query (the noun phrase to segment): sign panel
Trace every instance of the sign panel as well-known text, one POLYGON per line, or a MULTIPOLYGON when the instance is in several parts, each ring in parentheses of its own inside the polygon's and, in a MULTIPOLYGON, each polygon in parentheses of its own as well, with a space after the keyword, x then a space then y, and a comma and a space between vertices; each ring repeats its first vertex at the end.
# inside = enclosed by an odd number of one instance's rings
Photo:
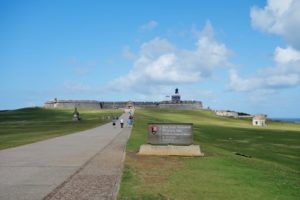
POLYGON ((164 144, 183 145, 191 145, 193 142, 193 135, 192 130, 193 124, 191 123, 152 123, 148 124, 148 143, 153 144, 164 144))

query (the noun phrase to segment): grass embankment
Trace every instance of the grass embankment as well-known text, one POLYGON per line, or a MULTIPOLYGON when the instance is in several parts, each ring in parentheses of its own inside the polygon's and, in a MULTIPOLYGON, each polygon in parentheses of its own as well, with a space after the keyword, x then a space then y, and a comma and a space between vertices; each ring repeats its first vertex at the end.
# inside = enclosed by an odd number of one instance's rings
POLYGON ((53 109, 31 108, 26 108, 22 109, 7 111, 0 111, 0 149, 8 148, 26 144, 59 136, 71 133, 78 131, 89 129, 105 123, 109 121, 108 116, 117 115, 121 114, 121 110, 85 110, 79 109, 81 121, 77 122, 72 121, 72 117, 73 109, 53 109))
POLYGON ((300 124, 269 122, 267 127, 252 127, 250 119, 234 119, 218 117, 209 111, 179 111, 146 109, 144 110, 136 110, 134 127, 127 145, 127 152, 120 191, 117 199, 177 199, 181 200, 206 199, 299 199, 300 195, 300 124), (140 156, 136 155, 140 145, 147 142, 147 126, 148 122, 183 122, 194 123, 194 143, 201 145, 201 150, 205 153, 205 157, 168 157, 140 156), (251 156, 251 158, 235 155, 235 152, 251 156))

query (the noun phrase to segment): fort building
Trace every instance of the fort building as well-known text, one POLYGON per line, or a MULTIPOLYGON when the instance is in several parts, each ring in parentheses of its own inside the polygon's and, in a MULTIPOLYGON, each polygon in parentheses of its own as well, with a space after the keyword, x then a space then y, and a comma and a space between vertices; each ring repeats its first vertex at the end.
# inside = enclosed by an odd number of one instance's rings
POLYGON ((215 113, 217 116, 228 117, 238 118, 239 116, 237 112, 233 111, 222 110, 219 110, 215 111, 215 113))
POLYGON ((181 100, 181 97, 177 88, 175 90, 175 94, 171 96, 171 99, 167 101, 107 101, 85 100, 59 100, 55 98, 54 100, 45 102, 44 105, 45 108, 74 108, 99 109, 108 109, 129 108, 133 108, 131 107, 140 108, 163 108, 176 109, 187 110, 202 109, 203 107, 201 101, 185 100, 186 101, 181 100))
POLYGON ((184 110, 189 110, 202 109, 203 107, 202 103, 201 101, 187 100, 181 100, 181 96, 179 93, 179 91, 177 87, 175 90, 175 95, 174 93, 171 97, 171 100, 167 101, 162 101, 158 103, 158 107, 161 108, 173 109, 184 110))
POLYGON ((215 110, 215 114, 218 116, 224 117, 239 118, 252 118, 253 116, 249 114, 243 112, 239 112, 227 110, 215 110))
POLYGON ((266 126, 266 123, 267 115, 263 114, 257 114, 253 116, 252 122, 253 126, 266 126))

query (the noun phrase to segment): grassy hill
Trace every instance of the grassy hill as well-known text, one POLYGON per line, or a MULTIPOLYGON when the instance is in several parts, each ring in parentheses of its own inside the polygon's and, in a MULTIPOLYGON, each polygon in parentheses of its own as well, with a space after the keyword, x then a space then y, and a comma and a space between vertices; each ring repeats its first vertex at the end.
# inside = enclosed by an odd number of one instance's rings
POLYGON ((22 109, 7 111, 0 111, 0 149, 4 149, 38 141, 47 139, 87 129, 92 128, 110 121, 106 116, 118 115, 122 114, 120 110, 85 110, 79 109, 81 121, 77 122, 72 122, 72 115, 73 109, 54 109, 32 108, 26 108, 22 109))
POLYGON ((218 117, 211 112, 202 110, 196 111, 183 111, 148 109, 142 109, 135 112, 135 122, 133 130, 127 145, 127 152, 121 185, 118 199, 216 199, 299 199, 300 195, 300 124, 275 122, 268 122, 268 127, 252 127, 250 119, 237 119, 218 117), (194 143, 201 145, 201 150, 205 153, 205 157, 174 157, 140 156, 136 155, 140 145, 147 142, 147 126, 148 122, 179 122, 194 123, 194 143), (252 158, 236 155, 236 153, 248 155, 252 158))

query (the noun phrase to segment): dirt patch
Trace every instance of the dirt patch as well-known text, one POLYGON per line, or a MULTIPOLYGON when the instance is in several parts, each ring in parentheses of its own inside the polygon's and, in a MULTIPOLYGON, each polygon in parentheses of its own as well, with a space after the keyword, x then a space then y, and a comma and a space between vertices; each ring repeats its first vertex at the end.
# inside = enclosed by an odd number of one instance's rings
POLYGON ((178 170, 180 170, 182 166, 182 159, 178 158, 179 157, 165 156, 142 156, 132 152, 127 152, 126 160, 126 164, 128 165, 136 171, 139 172, 138 175, 143 181, 147 185, 151 184, 152 185, 159 185, 165 183, 170 175, 178 170))
POLYGON ((165 176, 155 176, 147 175, 149 176, 145 176, 144 179, 146 184, 155 184, 164 183, 167 179, 167 177, 165 176))
POLYGON ((143 169, 164 170, 173 169, 179 167, 180 161, 181 160, 177 157, 173 156, 142 156, 132 152, 127 152, 127 160, 132 164, 137 167, 142 167, 143 169))

